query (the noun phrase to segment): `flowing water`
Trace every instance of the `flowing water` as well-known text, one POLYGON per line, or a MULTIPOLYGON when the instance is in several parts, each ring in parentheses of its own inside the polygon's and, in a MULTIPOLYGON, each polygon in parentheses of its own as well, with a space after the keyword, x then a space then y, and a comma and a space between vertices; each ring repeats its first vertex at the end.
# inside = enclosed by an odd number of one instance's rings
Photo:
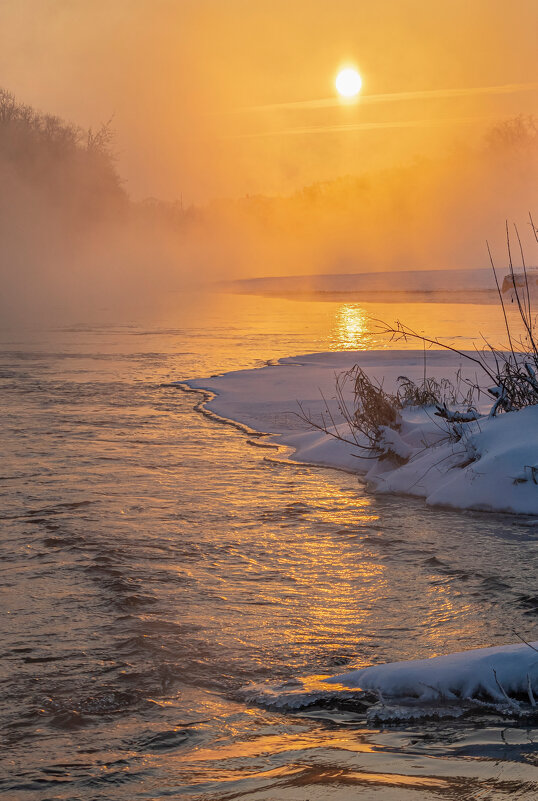
POLYGON ((453 337, 463 347, 500 335, 501 317, 493 306, 345 304, 210 295, 178 299, 157 316, 136 312, 129 324, 107 323, 2 333, 0 368, 2 408, 1 537, 3 758, 0 791, 9 801, 178 798, 197 799, 483 799, 538 797, 538 730, 492 717, 375 728, 346 703, 292 710, 278 704, 278 688, 298 677, 334 674, 349 666, 426 656, 514 640, 513 630, 536 639, 538 530, 514 517, 433 509, 414 499, 370 496, 355 476, 315 467, 284 464, 236 430, 196 413, 196 396, 166 385, 170 381, 259 365, 270 359, 314 351, 391 346, 368 318, 401 319, 420 330, 453 337), (274 705, 254 703, 259 684, 273 688, 274 705))

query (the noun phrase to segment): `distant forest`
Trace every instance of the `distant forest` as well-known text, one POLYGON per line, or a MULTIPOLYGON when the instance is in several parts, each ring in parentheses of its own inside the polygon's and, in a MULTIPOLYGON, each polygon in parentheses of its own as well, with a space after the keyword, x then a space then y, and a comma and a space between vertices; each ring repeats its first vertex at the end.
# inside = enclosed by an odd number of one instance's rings
POLYGON ((215 199, 197 207, 184 208, 181 202, 164 202, 152 197, 137 203, 130 199, 117 169, 112 121, 89 131, 17 101, 12 93, 0 88, 0 267, 4 281, 0 312, 23 305, 30 311, 46 302, 59 308, 78 303, 101 303, 137 289, 142 299, 150 292, 176 290, 203 280, 294 274, 365 272, 372 270, 471 267, 486 266, 484 240, 503 233, 505 219, 520 220, 535 211, 538 164, 538 126, 534 117, 520 116, 490 126, 478 146, 461 142, 436 159, 418 156, 408 163, 314 183, 289 195, 215 199))
POLYGON ((53 115, 42 113, 25 104, 18 102, 13 94, 0 87, 0 168, 4 187, 15 180, 38 192, 51 203, 62 207, 71 214, 81 213, 92 216, 98 216, 113 210, 117 212, 126 206, 127 197, 116 169, 112 147, 113 133, 109 122, 94 130, 84 130, 53 115))
MULTIPOLYGON (((74 214, 80 213, 94 217, 126 212, 129 200, 116 166, 112 120, 95 129, 85 130, 56 116, 38 111, 28 105, 18 102, 11 92, 0 88, 0 169, 4 187, 16 176, 52 203, 74 214)), ((298 207, 351 209, 366 198, 385 179, 388 192, 392 192, 400 181, 405 182, 418 171, 416 162, 400 168, 358 176, 345 176, 307 186, 287 197, 249 196, 236 200, 226 199, 210 202, 204 213, 220 207, 239 208, 253 216, 280 218, 280 212, 288 214, 298 207)), ((518 161, 527 168, 535 167, 538 156, 538 124, 532 116, 521 115, 494 125, 485 135, 483 157, 487 159, 518 161)), ((172 203, 149 198, 135 205, 144 209, 148 217, 160 216, 172 224, 194 216, 194 209, 184 209, 179 202, 172 203)), ((428 173, 425 159, 422 165, 424 174, 428 173)))

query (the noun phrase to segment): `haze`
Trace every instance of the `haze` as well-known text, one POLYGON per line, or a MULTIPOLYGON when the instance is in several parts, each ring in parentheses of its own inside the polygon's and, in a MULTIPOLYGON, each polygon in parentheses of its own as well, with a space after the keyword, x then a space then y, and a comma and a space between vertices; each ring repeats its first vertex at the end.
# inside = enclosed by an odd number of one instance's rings
POLYGON ((538 70, 536 50, 538 6, 534 0, 435 3, 393 0, 383 2, 247 0, 94 0, 4 0, 0 8, 2 86, 23 103, 87 129, 112 119, 117 170, 130 205, 119 217, 107 207, 98 221, 56 218, 51 235, 49 204, 38 199, 4 204, 4 267, 10 312, 35 308, 35 294, 85 308, 89 292, 80 290, 89 272, 96 298, 109 291, 119 298, 185 286, 195 280, 247 276, 486 266, 485 237, 500 247, 506 217, 524 225, 536 195, 538 70), (342 104, 335 97, 334 80, 339 67, 355 64, 364 82, 358 103, 342 104), (165 209, 154 201, 138 206, 133 224, 133 206, 150 197, 176 204, 165 209), (80 274, 64 277, 75 259, 80 274), (12 264, 25 264, 25 281, 12 264), (115 263, 115 280, 110 280, 110 262, 115 263))

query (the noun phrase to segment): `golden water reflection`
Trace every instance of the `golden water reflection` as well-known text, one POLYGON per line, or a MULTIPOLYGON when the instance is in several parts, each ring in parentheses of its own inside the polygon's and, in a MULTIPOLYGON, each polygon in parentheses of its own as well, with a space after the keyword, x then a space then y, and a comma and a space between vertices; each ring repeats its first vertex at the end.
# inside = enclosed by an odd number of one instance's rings
POLYGON ((335 319, 335 330, 334 343, 338 349, 352 349, 363 350, 371 347, 373 337, 369 329, 369 323, 368 316, 364 308, 357 304, 351 303, 346 303, 339 306, 336 312, 335 319))
MULTIPOLYGON (((495 306, 454 304, 450 303, 360 303, 356 302, 326 303, 325 315, 323 303, 310 303, 311 310, 305 310, 305 318, 318 317, 320 324, 325 317, 325 322, 330 324, 329 342, 331 350, 414 349, 421 346, 420 341, 413 338, 408 340, 394 339, 383 331, 383 322, 392 327, 398 320, 416 332, 464 349, 484 346, 483 336, 496 347, 504 347, 504 328, 500 310, 495 306)), ((517 320, 512 325, 519 332, 519 324, 517 320)))

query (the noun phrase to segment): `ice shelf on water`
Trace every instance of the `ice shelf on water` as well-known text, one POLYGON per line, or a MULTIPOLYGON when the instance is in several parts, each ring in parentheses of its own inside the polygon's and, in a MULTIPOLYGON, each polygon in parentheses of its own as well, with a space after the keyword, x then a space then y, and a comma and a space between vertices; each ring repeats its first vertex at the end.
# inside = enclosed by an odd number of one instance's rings
POLYGON ((379 705, 370 710, 370 717, 398 718, 420 714, 450 712, 455 713, 477 705, 515 714, 536 714, 535 695, 538 691, 538 642, 476 649, 425 659, 374 665, 326 679, 327 683, 349 689, 375 692, 381 701, 379 705))
MULTIPOLYGON (((293 448, 293 460, 353 471, 362 476, 371 490, 376 492, 408 494, 423 497, 428 504, 531 515, 538 515, 538 406, 488 418, 491 402, 486 400, 479 408, 479 419, 461 424, 459 435, 455 438, 445 421, 436 416, 434 407, 408 407, 403 409, 397 430, 387 430, 384 438, 397 458, 374 458, 359 446, 367 441, 358 437, 358 444, 337 439, 330 433, 341 433, 347 441, 353 439, 342 415, 336 395, 336 377, 357 364, 389 392, 395 392, 401 375, 420 383, 426 367, 428 377, 455 379, 457 373, 474 381, 477 377, 477 366, 460 355, 446 350, 416 351, 383 350, 319 353, 280 359, 276 364, 186 382, 190 388, 208 391, 215 395, 204 404, 206 409, 220 416, 271 436, 268 441, 293 448), (313 421, 328 423, 329 433, 314 429, 302 418, 303 414, 313 421)), ((352 382, 344 387, 344 401, 353 409, 352 382)))
POLYGON ((333 709, 346 710, 370 721, 398 722, 428 718, 459 718, 465 715, 499 714, 504 716, 535 719, 538 715, 538 642, 480 648, 422 659, 371 665, 334 676, 317 676, 299 677, 281 684, 252 684, 243 689, 243 696, 249 702, 269 707, 294 711, 333 709))

